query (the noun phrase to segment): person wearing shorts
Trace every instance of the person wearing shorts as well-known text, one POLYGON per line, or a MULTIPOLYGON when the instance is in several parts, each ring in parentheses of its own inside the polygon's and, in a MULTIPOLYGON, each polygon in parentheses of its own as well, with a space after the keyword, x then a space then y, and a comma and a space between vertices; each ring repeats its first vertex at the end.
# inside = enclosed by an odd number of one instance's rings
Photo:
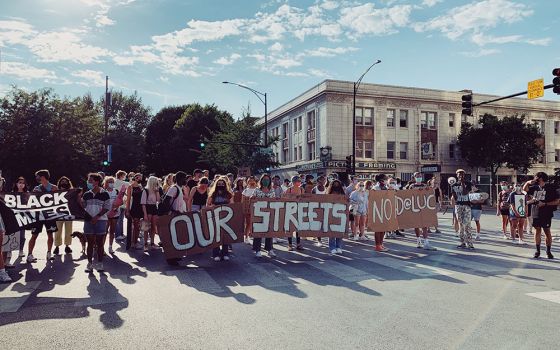
MULTIPOLYGON (((476 229, 476 233, 475 240, 479 240, 480 239, 480 235, 481 229, 480 220, 482 212, 482 205, 484 201, 471 201, 471 219, 476 222, 475 223, 476 229)), ((477 188, 477 184, 474 182, 472 182, 472 189, 471 193, 480 193, 481 191, 477 188)))
POLYGON ((93 247, 97 246, 97 255, 98 261, 96 267, 97 271, 101 272, 104 271, 103 265, 104 247, 104 240, 106 233, 107 220, 108 220, 107 214, 111 209, 111 201, 109 193, 101 187, 102 177, 96 173, 91 173, 88 177, 88 184, 87 182, 88 191, 83 194, 82 198, 84 209, 92 218, 84 222, 84 234, 87 240, 87 249, 86 251, 88 262, 86 269, 87 274, 93 272, 93 247))
MULTIPOLYGON (((28 245, 28 255, 26 259, 28 263, 36 262, 37 259, 32 255, 38 235, 42 231, 44 226, 47 233, 47 261, 53 260, 51 253, 54 241, 53 235, 57 230, 56 220, 49 221, 39 222, 32 227, 31 232, 32 236, 28 245)), ((50 178, 50 174, 49 170, 44 169, 38 171, 35 173, 36 179, 39 185, 34 188, 33 192, 52 192, 58 190, 57 186, 49 182, 50 178)))

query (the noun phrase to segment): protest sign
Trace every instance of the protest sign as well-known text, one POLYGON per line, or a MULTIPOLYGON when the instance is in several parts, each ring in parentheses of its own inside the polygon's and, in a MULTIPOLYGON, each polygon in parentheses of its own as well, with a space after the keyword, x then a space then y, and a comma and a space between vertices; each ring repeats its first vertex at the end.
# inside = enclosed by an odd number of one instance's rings
POLYGON ((0 213, 5 223, 7 233, 11 233, 18 232, 23 229, 29 229, 38 223, 50 221, 68 221, 89 219, 89 216, 81 206, 79 196, 82 190, 78 189, 72 189, 66 191, 44 192, 14 193, 0 193, 0 213))
POLYGON ((282 237, 291 236, 295 230, 303 237, 345 237, 348 215, 348 204, 345 196, 335 195, 323 195, 303 194, 305 195, 291 196, 280 199, 257 198, 252 200, 252 207, 251 216, 253 237, 282 237))
POLYGON ((370 191, 368 196, 369 200, 369 206, 367 226, 369 231, 376 232, 380 232, 393 231, 399 229, 399 224, 396 215, 396 191, 392 190, 385 190, 383 191, 370 191))
POLYGON ((399 228, 403 229, 429 227, 437 226, 437 216, 435 195, 433 189, 408 189, 410 190, 398 191, 395 194, 395 207, 399 228))
POLYGON ((188 255, 201 253, 224 244, 238 243, 243 241, 243 209, 240 203, 225 205, 202 209, 200 212, 193 212, 163 216, 159 218, 158 225, 158 231, 163 247, 166 259, 173 259, 182 257, 188 255))

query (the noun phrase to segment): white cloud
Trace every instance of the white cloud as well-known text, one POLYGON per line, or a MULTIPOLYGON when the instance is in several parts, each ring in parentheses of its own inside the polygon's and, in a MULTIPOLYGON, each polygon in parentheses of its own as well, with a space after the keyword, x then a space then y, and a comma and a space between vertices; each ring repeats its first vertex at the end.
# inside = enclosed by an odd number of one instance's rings
POLYGON ((339 5, 336 1, 328 0, 324 0, 320 5, 320 7, 326 10, 333 10, 339 7, 339 5))
POLYGON ((0 47, 4 47, 8 45, 21 44, 26 41, 28 37, 34 33, 33 26, 23 21, 17 20, 10 20, 6 21, 0 21, 0 47))
POLYGON ((313 76, 326 79, 326 78, 330 78, 331 76, 329 73, 323 70, 317 69, 313 69, 313 68, 308 70, 308 73, 313 76))
POLYGON ((333 48, 323 47, 319 47, 315 49, 306 50, 305 53, 306 56, 319 57, 332 57, 350 52, 353 52, 359 50, 358 48, 354 47, 339 47, 333 48))
POLYGON ((46 69, 34 67, 24 63, 16 62, 12 62, 2 62, 2 70, 1 74, 15 77, 22 80, 29 80, 36 79, 50 80, 58 78, 54 72, 46 69))
POLYGON ((486 49, 482 48, 477 51, 475 51, 461 52, 462 55, 473 58, 483 57, 500 53, 501 51, 497 49, 486 49))
POLYGON ((39 57, 39 61, 46 62, 51 62, 70 61, 83 64, 95 63, 102 62, 104 58, 114 55, 109 50, 102 48, 85 44, 76 32, 66 31, 68 32, 46 32, 40 33, 28 40, 25 44, 33 54, 39 57))
POLYGON ((276 43, 270 46, 269 49, 270 51, 279 52, 283 50, 284 48, 284 47, 281 43, 277 42, 276 43))
POLYGON ((474 43, 480 46, 484 46, 490 44, 496 44, 519 43, 524 43, 532 45, 541 46, 548 46, 552 40, 551 38, 533 39, 527 39, 520 35, 496 36, 486 35, 482 33, 476 33, 472 35, 471 40, 474 43))
POLYGON ((95 24, 98 27, 102 27, 114 25, 116 22, 112 19, 108 17, 108 13, 113 7, 124 6, 132 3, 137 0, 122 0, 118 1, 112 0, 79 0, 84 4, 88 6, 97 8, 94 18, 95 24))
POLYGON ((443 0, 423 0, 422 3, 423 6, 432 7, 439 3, 443 2, 443 0))
POLYGON ((70 74, 73 76, 85 80, 77 83, 87 86, 105 86, 105 77, 103 72, 91 70, 87 69, 88 70, 81 70, 75 71, 70 74))
POLYGON ((434 18, 426 22, 416 23, 413 28, 418 32, 433 31, 440 31, 449 38, 454 40, 462 36, 466 33, 472 32, 476 33, 489 28, 493 28, 503 23, 512 23, 520 21, 524 18, 532 15, 533 11, 526 5, 507 0, 484 0, 454 8, 448 11, 445 15, 434 18))
POLYGON ((241 55, 235 53, 233 54, 232 54, 228 57, 221 57, 218 59, 213 62, 220 65, 231 65, 236 62, 240 57, 241 59, 241 55))
POLYGON ((409 24, 412 5, 397 5, 392 7, 380 8, 375 8, 375 4, 367 3, 362 5, 351 7, 341 9, 341 16, 339 22, 342 26, 350 29, 355 33, 350 36, 357 37, 365 34, 382 35, 388 35, 398 32, 398 27, 403 27, 409 24))

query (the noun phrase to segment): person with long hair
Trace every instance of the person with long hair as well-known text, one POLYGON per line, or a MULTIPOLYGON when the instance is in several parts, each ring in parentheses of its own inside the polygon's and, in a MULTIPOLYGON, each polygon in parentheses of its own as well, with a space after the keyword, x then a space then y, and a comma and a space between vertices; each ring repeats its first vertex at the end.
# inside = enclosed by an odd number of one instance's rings
POLYGON ((350 205, 353 207, 353 211, 355 220, 355 225, 354 240, 366 240, 365 233, 365 227, 367 215, 368 207, 369 204, 368 193, 365 188, 365 184, 363 181, 359 181, 357 185, 355 190, 350 194, 350 205))
POLYGON ((141 202, 143 213, 143 220, 150 223, 150 227, 149 232, 145 231, 144 234, 144 252, 148 251, 148 233, 150 238, 150 249, 156 249, 157 247, 155 243, 155 236, 157 233, 158 214, 157 205, 161 200, 161 189, 159 185, 159 179, 153 175, 148 178, 147 186, 142 193, 141 202))
POLYGON ((527 205, 527 196, 522 190, 522 184, 514 184, 514 191, 510 195, 508 200, 510 204, 510 226, 512 243, 517 244, 524 245, 524 226, 528 210, 527 205), (518 235, 518 240, 515 239, 518 235))
MULTIPOLYGON (((247 187, 243 190, 242 195, 242 203, 244 203, 244 209, 250 201, 250 198, 254 196, 257 188, 257 182, 255 176, 251 176, 246 180, 247 187)), ((245 212, 245 227, 244 242, 250 245, 250 238, 252 230, 251 217, 250 212, 245 212)))
MULTIPOLYGON (((260 179, 256 190, 253 197, 258 198, 276 198, 275 193, 272 188, 272 180, 269 174, 263 174, 260 179)), ((262 238, 253 238, 253 251, 255 252, 255 256, 259 259, 262 255, 261 250, 262 238)), ((273 238, 265 238, 265 246, 264 248, 267 252, 269 257, 275 257, 276 255, 273 249, 273 238)))
POLYGON ((234 183, 233 189, 232 189, 234 196, 234 203, 241 203, 242 201, 242 194, 245 187, 245 182, 243 178, 237 178, 234 183))
MULTIPOLYGON (((373 186, 373 190, 380 191, 390 190, 394 190, 394 187, 389 186, 389 182, 388 177, 384 174, 378 174, 375 176, 376 184, 373 186)), ((375 250, 378 252, 385 252, 389 250, 383 245, 385 234, 385 232, 374 232, 375 242, 375 250)))
MULTIPOLYGON (((438 250, 430 244, 429 239, 429 232, 428 227, 415 227, 414 229, 417 240, 417 247, 426 250, 433 251, 438 250)), ((427 184, 423 182, 423 175, 419 172, 415 172, 413 175, 413 178, 409 183, 406 188, 409 189, 430 190, 427 184)))
POLYGON ((127 201, 126 202, 126 215, 128 218, 132 218, 132 236, 131 245, 136 249, 142 249, 142 244, 138 241, 140 230, 140 220, 144 217, 141 203, 141 199, 143 191, 142 182, 142 173, 137 173, 132 177, 132 181, 126 192, 127 201))
MULTIPOLYGON (((115 232, 119 216, 120 216, 120 205, 123 201, 124 194, 115 188, 115 178, 111 176, 104 177, 103 187, 105 191, 109 194, 111 210, 107 214, 107 224, 106 231, 109 235, 109 254, 114 254, 113 244, 115 237, 115 232)), ((107 236, 106 234, 105 236, 104 244, 107 236)))
MULTIPOLYGON (((284 197, 290 197, 300 195, 304 193, 304 189, 301 187, 302 183, 300 176, 293 176, 292 178, 291 185, 283 194, 284 197)), ((296 250, 305 250, 301 242, 301 238, 298 232, 296 230, 296 250)), ((293 233, 290 233, 288 240, 288 251, 293 251, 293 233)))
MULTIPOLYGON (((73 222, 71 221, 56 221, 57 230, 54 235, 54 242, 55 248, 53 252, 54 255, 59 255, 59 248, 62 244, 62 232, 64 229, 64 236, 65 254, 71 254, 72 252, 71 246, 72 242, 73 222)), ((59 190, 69 190, 73 188, 71 180, 67 176, 63 176, 57 181, 57 186, 59 190)))
POLYGON ((174 185, 174 181, 173 179, 175 174, 171 173, 167 175, 166 175, 164 179, 163 185, 162 187, 163 193, 167 193, 170 187, 174 185))
MULTIPOLYGON (((23 176, 19 176, 13 186, 12 191, 15 194, 24 194, 28 192, 29 192, 29 190, 28 185, 26 180, 23 176)), ((25 230, 21 230, 19 233, 20 237, 19 246, 19 257, 21 258, 25 256, 24 250, 24 246, 26 241, 25 234, 25 230)))
MULTIPOLYGON (((228 177, 222 176, 216 179, 212 184, 208 192, 208 196, 206 206, 211 207, 233 203, 233 193, 230 187, 228 177)), ((213 248, 212 256, 215 262, 222 260, 227 261, 229 260, 229 244, 222 244, 220 250, 220 247, 213 248)))
POLYGON ((205 177, 201 177, 195 186, 191 188, 187 204, 188 211, 198 212, 199 211, 206 206, 208 197, 209 179, 205 177))
MULTIPOLYGON (((507 228, 509 221, 509 214, 510 204, 508 201, 510 195, 512 191, 509 187, 507 182, 503 181, 500 184, 500 188, 501 190, 498 195, 497 208, 497 216, 501 216, 502 220, 502 228, 503 238, 508 240, 507 228)), ((515 237, 511 238, 515 240, 515 237)))
MULTIPOLYGON (((338 179, 334 179, 329 185, 327 189, 326 194, 333 195, 338 195, 345 196, 345 192, 344 188, 342 184, 338 179)), ((342 238, 334 237, 329 237, 329 249, 332 254, 342 254, 342 238)))

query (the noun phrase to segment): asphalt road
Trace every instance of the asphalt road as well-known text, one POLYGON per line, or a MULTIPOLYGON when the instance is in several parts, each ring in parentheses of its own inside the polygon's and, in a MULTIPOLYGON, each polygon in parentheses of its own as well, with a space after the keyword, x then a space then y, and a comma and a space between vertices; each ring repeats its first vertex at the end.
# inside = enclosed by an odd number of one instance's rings
MULTIPOLYGON (((106 273, 89 275, 84 272, 86 261, 79 253, 79 243, 74 240, 72 255, 62 255, 50 264, 45 259, 46 235, 40 236, 35 256, 40 259, 34 264, 17 263, 9 272, 15 283, 0 285, 0 343, 3 349, 157 349, 518 349, 560 349, 560 260, 532 259, 533 245, 515 246, 501 238, 497 216, 483 214, 483 237, 474 251, 456 250, 457 239, 450 228, 450 215, 439 216, 443 233, 434 235, 432 241, 439 251, 427 252, 416 248, 413 233, 409 230, 405 239, 387 241, 388 253, 374 253, 373 242, 345 242, 343 256, 330 256, 327 249, 315 247, 312 241, 305 241, 306 251, 288 253, 284 244, 277 245, 278 258, 255 259, 247 244, 236 244, 232 261, 216 263, 206 254, 185 261, 184 266, 172 267, 166 264, 161 251, 150 252, 117 250, 115 255, 106 259, 106 273)), ((560 220, 554 220, 553 229, 560 229, 560 220)), ((560 249, 554 248, 555 255, 560 259, 560 249)))

